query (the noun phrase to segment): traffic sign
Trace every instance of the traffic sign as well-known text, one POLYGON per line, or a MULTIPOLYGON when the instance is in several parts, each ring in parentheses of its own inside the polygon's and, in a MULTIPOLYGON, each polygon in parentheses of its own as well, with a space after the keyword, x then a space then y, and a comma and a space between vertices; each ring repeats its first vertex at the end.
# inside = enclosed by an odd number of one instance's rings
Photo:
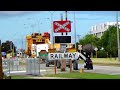
POLYGON ((55 36, 55 43, 71 43, 71 36, 55 36))
POLYGON ((73 52, 75 53, 49 53, 48 56, 48 60, 57 60, 68 59, 75 60, 73 59, 78 59, 79 56, 78 52, 73 52))
POLYGON ((55 53, 56 52, 56 48, 52 49, 48 49, 48 52, 51 53, 55 53))
POLYGON ((39 54, 40 59, 47 59, 48 58, 48 54, 46 50, 41 50, 39 54))
POLYGON ((66 52, 66 44, 60 44, 60 51, 62 52, 66 52))
POLYGON ((53 23, 54 33, 60 33, 67 32, 71 32, 71 21, 54 21, 53 23))
POLYGON ((97 51, 99 49, 97 47, 93 50, 97 51))
POLYGON ((67 48, 67 52, 76 52, 77 51, 76 48, 67 48))
POLYGON ((78 50, 82 50, 82 45, 78 45, 78 50))

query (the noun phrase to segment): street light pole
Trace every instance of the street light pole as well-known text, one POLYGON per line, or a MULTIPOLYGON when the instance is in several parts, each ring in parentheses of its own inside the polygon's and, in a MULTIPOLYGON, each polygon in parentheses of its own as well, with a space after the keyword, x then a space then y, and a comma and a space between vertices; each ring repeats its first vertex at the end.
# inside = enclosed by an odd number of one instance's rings
MULTIPOLYGON (((10 51, 12 51, 12 41, 10 41, 10 51)), ((11 54, 10 54, 11 56, 13 55, 11 54)))
POLYGON ((78 34, 77 37, 78 35, 78 42, 80 45, 80 36, 82 36, 78 34))
POLYGON ((74 34, 75 40, 75 49, 76 47, 76 25, 75 14, 75 10, 74 12, 74 32, 75 36, 74 34))
POLYGON ((51 15, 51 36, 52 38, 51 39, 53 47, 54 49, 54 43, 53 30, 53 22, 52 24, 53 20, 53 15, 55 11, 53 12, 51 12, 49 11, 51 15))
POLYGON ((118 21, 118 12, 117 10, 116 15, 117 27, 117 37, 118 49, 118 59, 120 62, 120 47, 119 38, 119 34, 118 21))

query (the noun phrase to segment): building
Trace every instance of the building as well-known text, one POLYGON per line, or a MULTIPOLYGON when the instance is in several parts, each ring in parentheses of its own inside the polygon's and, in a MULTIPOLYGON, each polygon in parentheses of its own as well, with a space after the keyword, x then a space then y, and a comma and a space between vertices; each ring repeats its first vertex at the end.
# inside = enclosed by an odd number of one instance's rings
MULTIPOLYGON (((109 27, 110 26, 116 25, 116 22, 105 22, 107 23, 103 23, 95 25, 91 27, 90 34, 95 35, 99 38, 101 38, 101 37, 103 34, 109 27)), ((120 22, 117 23, 120 25, 120 22)), ((119 28, 120 28, 120 27, 119 26, 119 28)))

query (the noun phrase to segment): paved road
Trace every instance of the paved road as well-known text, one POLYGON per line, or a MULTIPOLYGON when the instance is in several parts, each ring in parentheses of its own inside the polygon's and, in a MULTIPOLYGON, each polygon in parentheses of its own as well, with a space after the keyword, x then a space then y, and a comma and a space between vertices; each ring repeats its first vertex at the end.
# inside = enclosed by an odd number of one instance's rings
POLYGON ((95 73, 108 74, 115 75, 119 74, 120 76, 120 67, 116 66, 106 66, 94 65, 93 67, 95 68, 92 70, 83 70, 86 72, 91 72, 95 73))

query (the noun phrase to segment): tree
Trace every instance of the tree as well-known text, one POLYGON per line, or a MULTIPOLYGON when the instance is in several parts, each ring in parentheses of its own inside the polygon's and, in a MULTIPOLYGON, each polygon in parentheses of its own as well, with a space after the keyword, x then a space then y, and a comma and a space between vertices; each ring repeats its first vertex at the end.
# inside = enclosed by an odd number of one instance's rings
MULTIPOLYGON (((105 51, 108 52, 108 56, 110 57, 113 56, 111 57, 116 57, 117 55, 117 33, 116 26, 109 26, 109 27, 103 35, 100 40, 101 44, 102 42, 102 47, 104 47, 105 51)), ((120 31, 120 30, 119 29, 119 31, 120 31)))
POLYGON ((80 44, 83 46, 83 50, 88 53, 91 54, 95 53, 94 52, 94 48, 96 47, 100 48, 100 44, 99 46, 100 42, 100 39, 97 37, 93 35, 88 35, 90 34, 86 35, 85 37, 82 37, 84 38, 80 40, 80 44))
POLYGON ((16 48, 12 41, 5 41, 7 42, 3 42, 1 48, 2 46, 2 52, 4 52, 8 53, 12 52, 16 53, 16 48), (13 52, 13 50, 14 50, 14 51, 13 52))
MULTIPOLYGON (((117 46, 118 48, 117 43, 117 30, 116 26, 109 26, 109 27, 104 33, 101 38, 97 38, 96 36, 87 34, 88 35, 84 35, 86 36, 84 37, 80 40, 80 44, 83 45, 85 51, 86 50, 88 52, 93 52, 92 48, 93 49, 95 47, 99 48, 98 49, 98 56, 101 57, 106 57, 106 53, 107 53, 109 57, 117 57, 118 56, 117 52, 118 54, 117 49, 118 51, 117 46), (105 49, 102 51, 100 51, 102 47, 103 48, 105 49), (105 55, 100 55, 103 54, 105 55), (91 44, 91 48, 90 46, 91 44)), ((119 28, 119 32, 120 34, 120 30, 119 28)))

